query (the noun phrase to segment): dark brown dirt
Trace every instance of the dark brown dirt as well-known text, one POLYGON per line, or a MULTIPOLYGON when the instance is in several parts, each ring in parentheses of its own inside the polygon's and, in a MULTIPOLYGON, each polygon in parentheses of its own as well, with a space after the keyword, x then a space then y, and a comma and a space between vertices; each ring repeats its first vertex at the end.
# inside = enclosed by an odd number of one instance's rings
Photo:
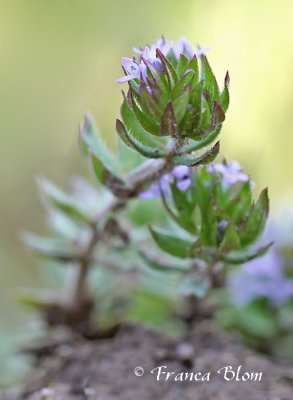
POLYGON ((283 365, 264 356, 245 349, 237 340, 215 330, 211 322, 206 321, 199 324, 189 338, 182 342, 170 339, 154 330, 137 325, 126 325, 111 339, 88 341, 76 338, 51 350, 48 356, 42 356, 38 369, 19 394, 0 396, 0 400, 85 400, 190 400, 293 400, 293 366, 283 365), (263 372, 262 381, 226 381, 223 375, 216 372, 224 366, 232 366, 235 372, 239 366, 242 366, 240 377, 247 372, 263 372), (175 374, 193 371, 210 372, 210 381, 174 381, 175 374), (160 366, 167 366, 167 371, 177 371, 166 381, 161 375, 160 382, 156 380, 157 376, 149 371, 160 366), (143 376, 135 376, 134 369, 139 366, 144 368, 143 376))

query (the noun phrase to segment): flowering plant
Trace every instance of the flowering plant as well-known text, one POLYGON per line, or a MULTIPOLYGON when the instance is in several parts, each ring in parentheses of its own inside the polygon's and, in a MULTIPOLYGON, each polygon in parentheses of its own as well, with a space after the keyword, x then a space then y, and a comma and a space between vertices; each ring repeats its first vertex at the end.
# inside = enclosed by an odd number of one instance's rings
MULTIPOLYGON (((98 190, 91 189, 82 180, 69 195, 44 178, 39 179, 42 195, 49 213, 53 236, 44 238, 28 233, 24 234, 24 241, 36 254, 61 264, 69 264, 75 272, 74 278, 65 294, 39 298, 26 297, 25 301, 42 309, 49 325, 65 324, 83 333, 92 327, 92 312, 96 301, 88 286, 88 278, 93 266, 98 266, 121 271, 121 275, 128 269, 121 266, 121 251, 134 259, 137 267, 142 263, 134 255, 135 248, 151 266, 164 271, 176 271, 185 276, 185 287, 192 288, 184 292, 202 295, 206 292, 198 289, 198 282, 207 289, 227 264, 243 263, 265 253, 269 245, 256 249, 251 247, 262 232, 268 213, 268 200, 267 189, 262 192, 255 205, 252 200, 250 179, 241 170, 237 163, 225 163, 204 167, 215 159, 219 151, 219 142, 197 155, 197 151, 211 145, 220 133, 229 103, 229 74, 225 79, 223 91, 219 89, 217 82, 202 48, 195 51, 187 39, 181 38, 174 45, 162 38, 153 45, 134 51, 139 55, 132 59, 122 58, 122 66, 126 75, 117 82, 129 84, 128 93, 123 95, 121 110, 121 120, 117 119, 116 128, 125 157, 117 158, 107 148, 91 117, 87 114, 80 127, 79 144, 82 155, 89 164, 99 184, 98 190), (132 208, 131 199, 137 199, 145 208, 146 198, 162 197, 164 208, 158 208, 161 217, 167 213, 176 224, 176 233, 167 232, 155 227, 150 227, 151 235, 162 251, 158 261, 153 244, 147 253, 137 237, 132 234, 135 229, 131 220, 122 210, 132 208), (129 172, 127 165, 129 160, 133 158, 133 169, 129 172)), ((148 239, 148 233, 146 229, 141 239, 148 239)))

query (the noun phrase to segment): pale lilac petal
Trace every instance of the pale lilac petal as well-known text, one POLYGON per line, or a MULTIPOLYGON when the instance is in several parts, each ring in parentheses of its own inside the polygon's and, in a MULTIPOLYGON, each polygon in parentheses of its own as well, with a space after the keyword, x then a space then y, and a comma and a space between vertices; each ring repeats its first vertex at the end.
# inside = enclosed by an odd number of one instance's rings
POLYGON ((139 194, 139 197, 142 199, 152 199, 158 197, 160 197, 160 188, 158 184, 155 184, 151 185, 148 191, 143 192, 139 194))
POLYGON ((191 59, 195 53, 194 49, 190 42, 185 38, 184 37, 180 37, 175 44, 173 48, 173 51, 177 59, 179 59, 181 53, 182 54, 183 54, 187 52, 191 59))
POLYGON ((187 190, 191 183, 191 180, 190 167, 186 166, 176 166, 171 172, 170 174, 176 178, 176 184, 179 190, 183 190, 181 191, 187 190))
POLYGON ((177 181, 177 186, 179 190, 184 191, 188 189, 191 184, 192 181, 190 177, 183 179, 179 181, 177 181))
POLYGON ((151 61, 151 64, 155 66, 160 72, 163 72, 164 69, 163 68, 162 62, 158 59, 155 59, 151 61))
POLYGON ((243 173, 241 168, 238 162, 234 161, 232 161, 227 164, 215 164, 207 168, 207 171, 210 173, 216 172, 222 175, 223 179, 222 180, 222 184, 225 189, 230 186, 238 182, 245 182, 249 181, 249 176, 243 173))
POLYGON ((134 60, 126 57, 122 57, 122 66, 127 72, 129 71, 130 73, 131 69, 131 68, 134 64, 134 60))
POLYGON ((144 54, 143 53, 143 50, 139 49, 134 47, 133 50, 134 52, 140 55, 144 54))
POLYGON ((211 50, 211 48, 209 47, 202 47, 198 46, 198 49, 196 53, 196 56, 199 57, 202 55, 203 55, 207 52, 211 50))
POLYGON ((219 222, 218 227, 220 230, 224 231, 228 224, 229 223, 225 220, 223 220, 219 222))
POLYGON ((239 306, 244 306, 248 304, 252 301, 259 298, 267 298, 273 306, 278 307, 293 299, 293 279, 286 277, 282 261, 275 251, 272 250, 263 257, 244 264, 241 271, 232 275, 228 282, 232 292, 233 301, 239 306))
POLYGON ((190 175, 190 168, 187 166, 179 165, 181 166, 176 166, 171 172, 172 175, 178 179, 181 179, 185 177, 189 177, 190 175))
POLYGON ((121 78, 116 80, 116 83, 121 84, 129 81, 133 79, 134 79, 136 78, 132 75, 127 75, 121 78))

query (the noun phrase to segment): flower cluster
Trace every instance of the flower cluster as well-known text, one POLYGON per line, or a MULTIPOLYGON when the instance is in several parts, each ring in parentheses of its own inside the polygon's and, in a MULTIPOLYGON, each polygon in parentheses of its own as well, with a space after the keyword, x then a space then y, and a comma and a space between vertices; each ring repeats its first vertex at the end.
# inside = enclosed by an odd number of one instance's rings
POLYGON ((249 181, 249 176, 243 173, 240 164, 236 161, 232 161, 228 163, 226 163, 226 162, 214 164, 208 167, 208 169, 207 169, 209 173, 218 173, 222 175, 222 183, 224 188, 227 188, 232 185, 238 182, 245 182, 249 181))
POLYGON ((229 74, 226 75, 223 91, 219 89, 217 82, 207 59, 204 55, 208 48, 199 48, 196 52, 188 41, 182 37, 175 44, 162 38, 154 44, 143 49, 134 49, 138 56, 132 58, 122 57, 122 66, 125 76, 117 80, 118 83, 128 82, 129 88, 127 95, 123 93, 124 99, 121 109, 122 120, 116 119, 116 130, 122 140, 126 145, 148 158, 171 158, 174 163, 180 165, 193 165, 209 163, 215 158, 219 151, 219 142, 200 156, 196 155, 195 151, 210 145, 219 135, 229 103, 229 74))
POLYGON ((190 167, 186 166, 176 166, 171 172, 162 176, 157 183, 152 184, 148 190, 144 192, 140 193, 139 197, 143 199, 150 199, 160 197, 162 192, 166 198, 170 193, 170 185, 175 179, 177 188, 182 191, 187 190, 191 183, 191 172, 190 167))
POLYGON ((279 307, 293 298, 293 279, 286 276, 282 259, 275 251, 271 250, 263 257, 243 265, 242 269, 231 276, 229 280, 229 285, 232 291, 233 301, 237 306, 244 306, 259 298, 266 298, 272 306, 279 307))
POLYGON ((198 58, 210 49, 208 47, 200 48, 196 52, 188 40, 183 37, 178 39, 174 46, 172 41, 166 41, 164 37, 158 39, 154 45, 147 46, 143 49, 133 48, 134 52, 140 56, 140 62, 134 56, 133 59, 125 57, 122 58, 122 67, 125 73, 125 76, 115 81, 120 84, 135 79, 141 80, 142 78, 147 83, 147 62, 151 63, 155 67, 162 72, 163 70, 163 65, 159 57, 157 57, 157 49, 159 49, 162 54, 167 57, 169 53, 178 60, 179 60, 181 54, 185 55, 187 59, 191 60, 195 54, 198 58))
POLYGON ((265 253, 269 246, 250 251, 249 247, 253 244, 263 231, 268 213, 268 198, 267 189, 263 190, 256 204, 252 202, 251 187, 248 176, 242 173, 239 165, 235 168, 236 163, 224 163, 198 169, 190 168, 189 172, 184 170, 183 181, 181 175, 173 171, 168 175, 163 177, 157 185, 153 185, 144 197, 146 198, 153 197, 159 193, 163 198, 164 204, 172 219, 189 234, 187 239, 180 238, 174 233, 168 232, 156 227, 151 228, 152 236, 160 248, 170 254, 182 258, 200 258, 209 263, 220 261, 230 264, 238 264, 252 259, 265 253))

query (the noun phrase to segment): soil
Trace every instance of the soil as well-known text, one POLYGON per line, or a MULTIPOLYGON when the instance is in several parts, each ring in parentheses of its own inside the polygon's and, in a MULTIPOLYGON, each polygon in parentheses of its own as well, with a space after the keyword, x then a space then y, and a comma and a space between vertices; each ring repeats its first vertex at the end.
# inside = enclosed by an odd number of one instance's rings
POLYGON ((293 366, 281 363, 247 349, 242 346, 237 339, 216 330, 211 321, 204 321, 197 325, 183 341, 172 339, 152 329, 134 324, 126 324, 111 339, 87 340, 75 337, 68 338, 59 345, 48 347, 49 351, 39 352, 39 366, 34 374, 19 392, 0 396, 0 400, 133 400, 278 400, 293 400, 293 366), (210 381, 186 381, 174 380, 183 376, 178 374, 192 371, 204 374, 210 372, 210 381), (216 373, 219 369, 231 365, 235 373, 241 365, 238 381, 234 379, 226 381, 223 374, 216 373), (151 373, 153 369, 160 366, 166 366, 165 371, 177 371, 166 381, 165 374, 157 381, 157 370, 151 373), (262 372, 262 380, 242 381, 242 377, 249 377, 245 372, 262 372), (133 370, 137 367, 141 367, 145 370, 143 376, 136 376, 133 370))

